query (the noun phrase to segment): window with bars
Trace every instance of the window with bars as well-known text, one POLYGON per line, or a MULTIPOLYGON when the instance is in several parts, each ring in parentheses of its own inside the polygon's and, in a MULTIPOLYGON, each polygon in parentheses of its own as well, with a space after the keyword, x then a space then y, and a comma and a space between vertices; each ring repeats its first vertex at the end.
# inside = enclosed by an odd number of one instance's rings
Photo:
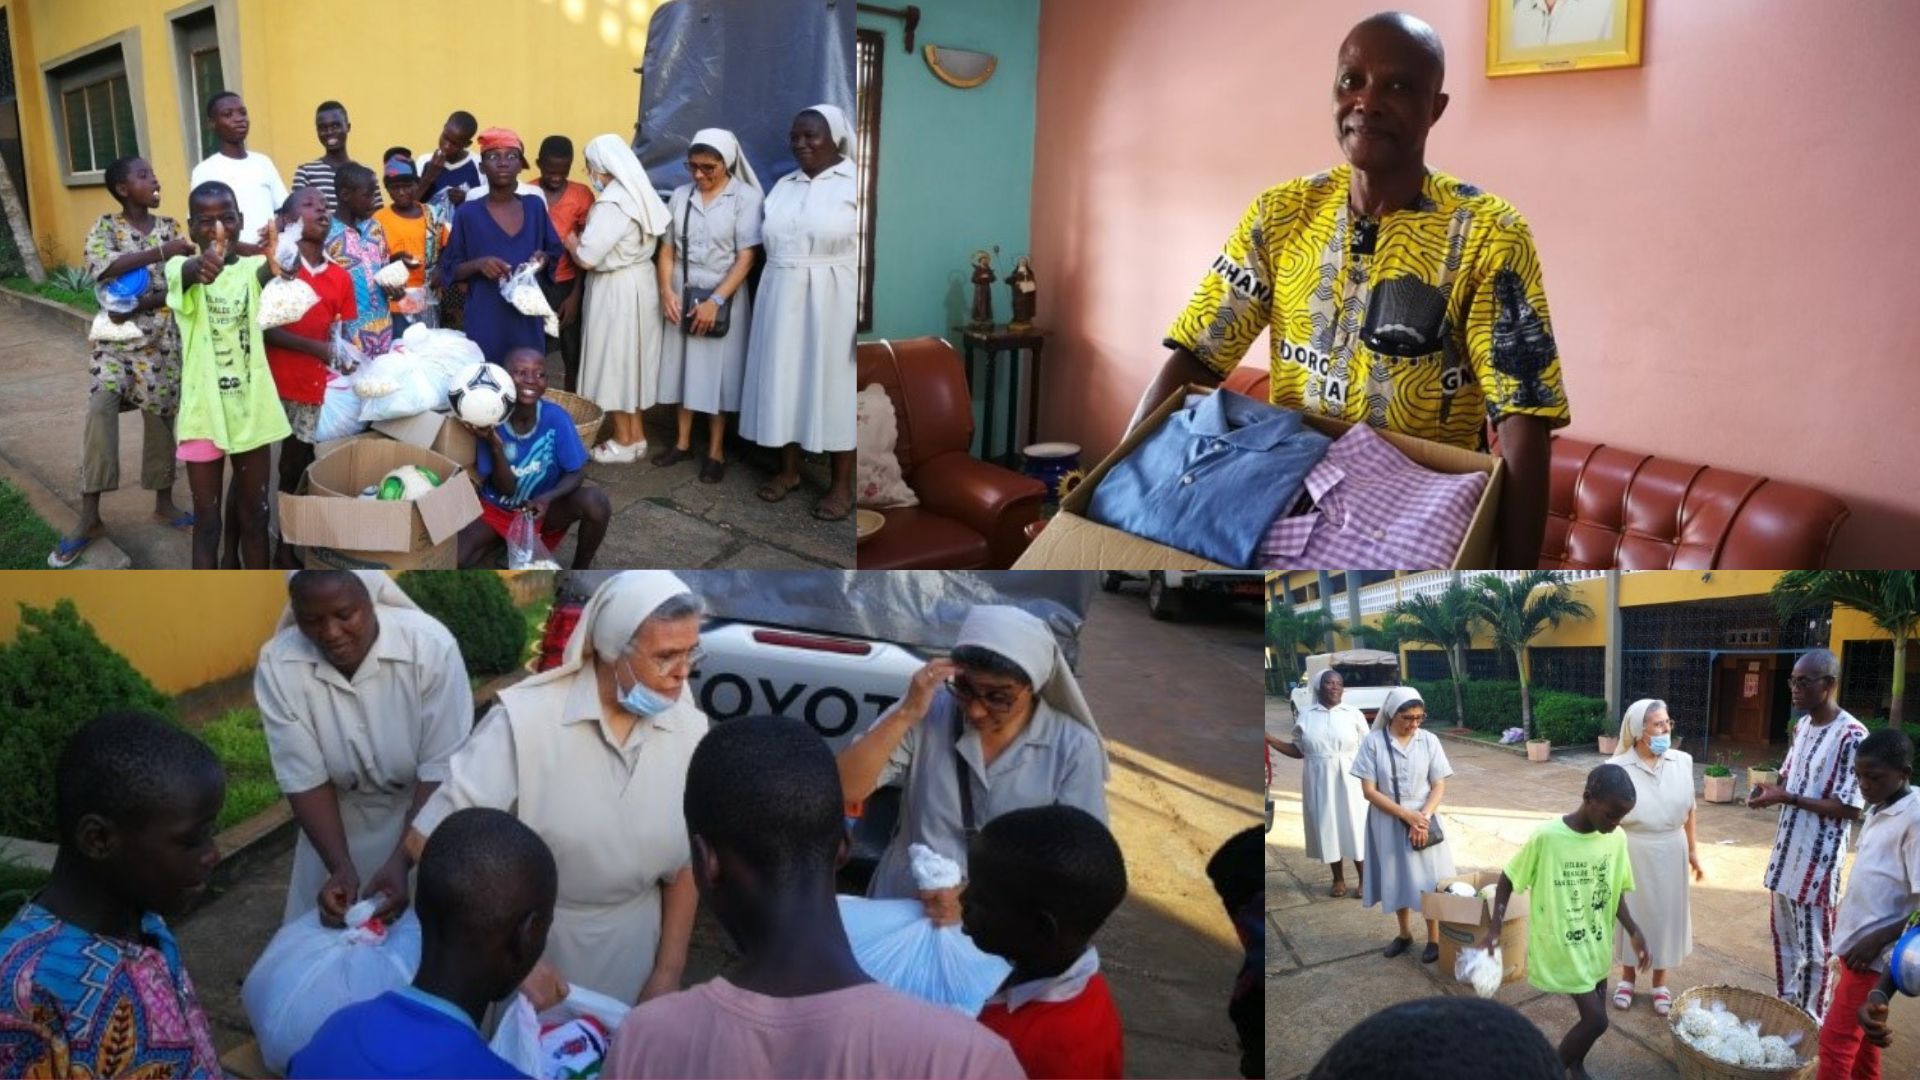
POLYGON ((59 124, 65 146, 69 174, 77 180, 96 180, 114 159, 141 153, 125 62, 119 45, 114 45, 65 66, 51 74, 59 124))
POLYGON ((884 35, 877 30, 859 29, 857 33, 856 166, 860 194, 859 213, 860 244, 858 310, 858 332, 872 330, 875 247, 875 217, 877 205, 877 168, 880 136, 884 35))
POLYGON ((189 151, 196 154, 195 160, 202 159, 217 151, 217 138, 205 114, 205 107, 212 98, 226 89, 218 38, 218 26, 215 10, 208 8, 173 20, 174 47, 179 79, 190 97, 190 113, 182 117, 189 151))

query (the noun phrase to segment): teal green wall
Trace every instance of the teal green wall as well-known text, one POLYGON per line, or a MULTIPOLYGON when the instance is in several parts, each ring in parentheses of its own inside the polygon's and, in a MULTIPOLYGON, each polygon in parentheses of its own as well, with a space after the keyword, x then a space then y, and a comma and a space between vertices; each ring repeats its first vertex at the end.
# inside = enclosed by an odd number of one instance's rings
MULTIPOLYGON (((964 323, 971 303, 970 253, 999 246, 994 265, 1000 278, 1012 269, 1015 258, 1028 253, 1037 70, 1038 0, 917 0, 922 12, 912 56, 904 52, 900 20, 860 13, 859 26, 881 30, 887 38, 883 55, 878 204, 875 226, 874 324, 867 337, 951 336, 950 327, 964 323), (921 54, 925 43, 978 50, 997 56, 997 70, 985 85, 966 91, 947 86, 934 76, 921 54)), ((1010 317, 1009 290, 998 282, 992 289, 997 323, 1010 317)))

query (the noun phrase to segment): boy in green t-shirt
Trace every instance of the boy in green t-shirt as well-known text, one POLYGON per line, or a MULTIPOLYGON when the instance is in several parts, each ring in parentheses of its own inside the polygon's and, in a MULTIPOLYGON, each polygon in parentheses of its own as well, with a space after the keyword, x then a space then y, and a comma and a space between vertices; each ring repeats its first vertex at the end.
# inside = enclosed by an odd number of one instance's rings
POLYGON ((1611 968, 1613 923, 1617 920, 1628 932, 1641 967, 1649 963, 1645 941, 1622 895, 1635 887, 1625 837, 1616 828, 1636 803, 1633 781, 1620 766, 1605 763, 1589 772, 1579 809, 1537 829, 1507 866, 1496 889, 1491 928, 1479 947, 1492 949, 1513 891, 1532 889, 1527 958, 1528 981, 1540 989, 1571 996, 1580 1018, 1559 1044, 1558 1055, 1572 1080, 1587 1080, 1583 1058, 1609 1025, 1603 1002, 1604 985, 1611 968))

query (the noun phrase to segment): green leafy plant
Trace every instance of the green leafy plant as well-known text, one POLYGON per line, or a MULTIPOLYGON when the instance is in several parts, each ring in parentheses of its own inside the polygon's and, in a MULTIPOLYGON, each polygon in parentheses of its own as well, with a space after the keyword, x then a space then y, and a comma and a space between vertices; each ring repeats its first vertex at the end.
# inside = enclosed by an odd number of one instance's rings
POLYGON ((48 275, 48 284, 63 291, 78 293, 92 293, 96 284, 95 279, 82 268, 67 266, 54 268, 48 275))
POLYGON ((1705 776, 1718 778, 1731 776, 1731 771, 1727 766, 1717 763, 1706 765, 1703 771, 1705 776))
MULTIPOLYGON (((1447 658, 1454 706, 1453 724, 1471 724, 1464 718, 1474 715, 1467 705, 1462 687, 1466 680, 1465 653, 1470 648, 1475 627, 1480 620, 1475 604, 1475 593, 1457 580, 1437 596, 1417 595, 1401 602, 1391 612, 1400 640, 1407 643, 1424 644, 1441 649, 1447 658)), ((1429 700, 1429 713, 1434 707, 1429 700)))
POLYGON ((1266 616, 1266 642, 1285 684, 1292 685, 1301 673, 1300 651, 1303 647, 1311 651, 1321 646, 1328 634, 1337 631, 1337 623, 1321 609, 1313 608, 1303 612, 1296 612, 1291 604, 1277 602, 1269 606, 1266 616))
POLYGON ((1521 716, 1530 738, 1537 738, 1530 691, 1528 653, 1531 641, 1549 628, 1557 628, 1563 620, 1592 618, 1593 610, 1574 596, 1569 585, 1553 571, 1536 570, 1508 579, 1495 574, 1482 575, 1473 582, 1477 594, 1472 608, 1487 625, 1497 647, 1512 652, 1520 678, 1521 716))
POLYGON ((47 842, 56 840, 52 779, 59 754, 73 732, 105 711, 135 709, 172 716, 171 700, 100 639, 69 600, 62 599, 50 610, 21 605, 21 625, 14 642, 0 647, 0 834, 47 842))
POLYGON ((498 675, 514 669, 524 661, 529 631, 527 618, 515 606, 506 586, 497 574, 454 571, 407 571, 397 578, 399 586, 426 612, 444 624, 457 640, 469 675, 479 676, 498 675))
POLYGON ((1864 614, 1893 640, 1889 722, 1900 726, 1905 692, 1907 644, 1920 629, 1920 570, 1889 570, 1885 571, 1789 571, 1782 574, 1769 593, 1782 620, 1787 620, 1806 607, 1826 603, 1851 608, 1864 614))
POLYGON ((1534 715, 1538 737, 1550 740, 1554 745, 1565 746, 1594 742, 1598 736, 1615 732, 1618 728, 1611 724, 1604 699, 1557 691, 1543 690, 1534 695, 1534 715))
POLYGON ((47 554, 59 540, 59 533, 35 513, 24 494, 4 479, 0 479, 0 570, 25 570, 45 567, 47 554))
POLYGON ((215 827, 222 830, 251 818, 277 803, 283 797, 275 777, 260 715, 255 708, 231 709, 203 725, 197 734, 215 753, 227 774, 226 798, 215 827))

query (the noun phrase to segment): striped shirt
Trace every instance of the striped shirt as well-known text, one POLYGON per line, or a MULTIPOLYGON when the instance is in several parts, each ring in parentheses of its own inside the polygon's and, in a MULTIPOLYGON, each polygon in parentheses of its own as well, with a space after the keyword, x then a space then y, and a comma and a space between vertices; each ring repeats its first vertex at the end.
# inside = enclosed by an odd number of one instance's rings
POLYGON ((1263 536, 1257 552, 1257 565, 1268 570, 1335 566, 1387 566, 1414 569, 1451 568, 1489 478, 1484 472, 1454 474, 1431 471, 1414 463, 1368 425, 1357 424, 1333 442, 1322 459, 1306 475, 1305 486, 1315 505, 1309 513, 1275 518, 1263 536))
MULTIPOLYGON (((1851 829, 1850 822, 1783 805, 1764 884, 1770 890, 1796 902, 1829 907, 1837 903, 1842 866, 1851 829)), ((1868 733, 1863 725, 1843 709, 1833 721, 1816 727, 1807 716, 1798 721, 1789 753, 1781 769, 1781 784, 1789 794, 1808 799, 1835 799, 1857 808, 1865 807, 1854 770, 1856 748, 1868 733)))
MULTIPOLYGON (((336 169, 323 158, 299 165, 293 173, 292 190, 311 186, 323 192, 330 215, 338 213, 336 190, 336 169)), ((383 204, 383 200, 376 182, 374 207, 378 210, 383 204)))

